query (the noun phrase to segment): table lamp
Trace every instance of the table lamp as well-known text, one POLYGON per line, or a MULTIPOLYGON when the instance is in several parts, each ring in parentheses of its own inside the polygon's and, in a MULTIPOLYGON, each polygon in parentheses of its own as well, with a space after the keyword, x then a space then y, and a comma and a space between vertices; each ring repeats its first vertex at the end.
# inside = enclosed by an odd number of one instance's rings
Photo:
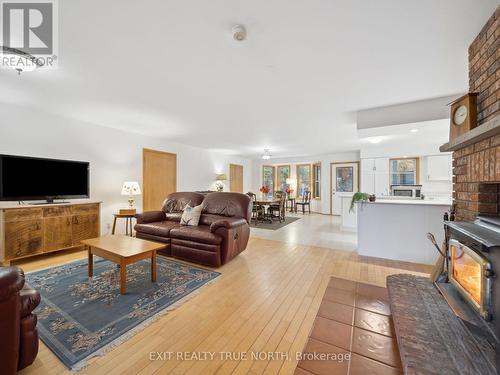
POLYGON ((225 174, 218 174, 216 177, 216 187, 217 191, 218 191, 222 192, 224 188, 224 183, 221 181, 226 181, 227 179, 227 175, 225 174))
POLYGON ((134 206, 134 200, 133 196, 135 195, 139 195, 141 194, 141 190, 138 182, 133 181, 131 182, 124 182, 123 185, 121 193, 123 195, 129 195, 129 199, 128 200, 129 204, 129 208, 132 209, 134 206))
POLYGON ((296 178, 288 178, 286 179, 287 189, 287 193, 289 197, 291 197, 297 183, 297 182, 296 178))

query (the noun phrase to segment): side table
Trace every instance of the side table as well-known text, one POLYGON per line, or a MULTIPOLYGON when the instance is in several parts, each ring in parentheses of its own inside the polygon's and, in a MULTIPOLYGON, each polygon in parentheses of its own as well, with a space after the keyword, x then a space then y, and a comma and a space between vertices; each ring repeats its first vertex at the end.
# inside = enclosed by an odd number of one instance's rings
POLYGON ((126 235, 133 237, 133 228, 132 223, 133 225, 133 219, 135 216, 135 214, 125 214, 115 213, 113 222, 112 230, 111 234, 114 235, 115 233, 117 219, 120 219, 125 218, 126 220, 126 235))

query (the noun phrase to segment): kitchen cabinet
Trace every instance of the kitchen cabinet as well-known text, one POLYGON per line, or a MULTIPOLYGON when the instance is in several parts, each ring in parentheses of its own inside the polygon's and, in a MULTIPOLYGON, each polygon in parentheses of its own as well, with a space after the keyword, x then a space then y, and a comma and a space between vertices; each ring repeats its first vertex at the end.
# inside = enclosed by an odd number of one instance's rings
POLYGON ((361 159, 361 191, 379 196, 385 195, 389 195, 389 158, 373 158, 369 159, 361 159))
POLYGON ((452 156, 448 154, 443 155, 435 155, 427 156, 427 181, 451 181, 452 177, 452 156))

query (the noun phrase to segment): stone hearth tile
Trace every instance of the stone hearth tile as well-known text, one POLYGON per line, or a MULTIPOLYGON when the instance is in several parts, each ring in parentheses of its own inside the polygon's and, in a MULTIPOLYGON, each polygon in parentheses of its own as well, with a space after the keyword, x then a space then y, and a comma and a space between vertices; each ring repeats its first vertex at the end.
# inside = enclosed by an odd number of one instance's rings
POLYGON ((359 283, 358 282, 357 293, 358 294, 359 294, 384 300, 389 302, 389 297, 387 289, 385 288, 380 287, 367 284, 359 283))
MULTIPOLYGON (((299 368, 310 372, 316 375, 347 375, 348 371, 349 361, 344 358, 344 361, 334 360, 329 360, 311 359, 303 358, 298 365, 299 368)), ((310 338, 304 349, 303 355, 307 355, 307 353, 322 353, 339 356, 340 355, 346 356, 349 352, 338 347, 317 341, 310 338)))
POLYGON ((355 327, 352 342, 352 352, 381 362, 393 367, 400 368, 402 367, 399 353, 397 345, 396 338, 392 338, 369 331, 355 327))
POLYGON ((358 294, 356 297, 355 307, 370 311, 381 314, 389 316, 391 315, 390 305, 388 301, 386 300, 374 297, 358 294))
POLYGON ((380 362, 352 353, 350 364, 349 375, 402 375, 403 373, 401 370, 384 364, 380 362))
POLYGON ((355 299, 356 295, 354 291, 348 291, 340 289, 328 287, 325 292, 324 299, 333 302, 335 302, 351 306, 355 306, 355 299))
POLYGON ((356 291, 357 287, 357 283, 353 281, 342 279, 332 277, 330 280, 328 287, 340 289, 348 291, 356 291))
POLYGON ((356 308, 355 311, 355 315, 354 326, 361 328, 388 336, 395 337, 393 322, 391 317, 389 316, 379 314, 369 311, 356 308))
POLYGON ((319 316, 347 324, 352 325, 354 317, 354 307, 326 300, 323 300, 321 304, 318 312, 318 316, 319 316))
POLYGON ((352 337, 353 327, 350 325, 345 324, 335 321, 320 317, 317 317, 314 324, 310 337, 317 340, 342 348, 346 350, 350 350, 352 337))

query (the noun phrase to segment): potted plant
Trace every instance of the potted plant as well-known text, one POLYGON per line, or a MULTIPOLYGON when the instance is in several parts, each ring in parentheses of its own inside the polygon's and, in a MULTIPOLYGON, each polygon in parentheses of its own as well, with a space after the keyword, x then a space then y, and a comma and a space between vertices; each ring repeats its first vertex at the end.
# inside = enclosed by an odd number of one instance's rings
POLYGON ((354 211, 354 207, 357 202, 359 202, 363 203, 369 201, 370 195, 371 194, 366 193, 356 192, 352 197, 350 208, 350 212, 352 212, 354 211))

